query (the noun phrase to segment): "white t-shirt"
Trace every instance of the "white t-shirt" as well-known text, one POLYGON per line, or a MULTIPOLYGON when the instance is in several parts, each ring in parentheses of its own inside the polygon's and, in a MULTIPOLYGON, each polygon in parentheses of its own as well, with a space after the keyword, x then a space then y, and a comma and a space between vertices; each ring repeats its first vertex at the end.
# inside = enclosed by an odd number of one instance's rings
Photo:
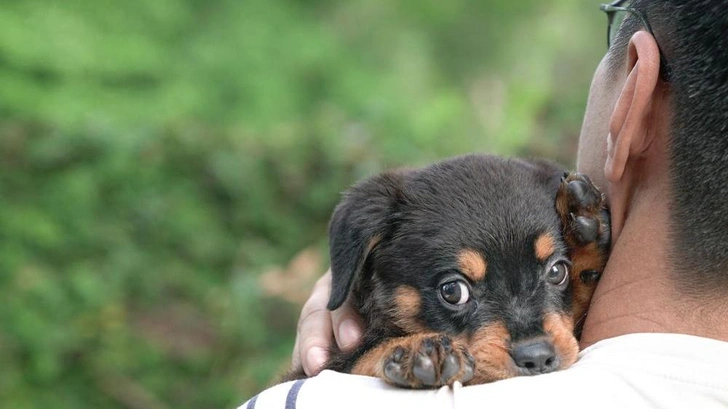
POLYGON ((436 390, 406 390, 393 387, 376 378, 324 371, 316 377, 277 385, 263 392, 242 405, 238 409, 317 409, 340 408, 351 409, 418 408, 534 408, 585 409, 672 408, 679 409, 728 408, 728 342, 678 334, 643 333, 621 336, 601 341, 582 351, 577 362, 567 370, 538 376, 514 378, 489 384, 464 387, 457 383, 452 387, 446 386, 436 390))

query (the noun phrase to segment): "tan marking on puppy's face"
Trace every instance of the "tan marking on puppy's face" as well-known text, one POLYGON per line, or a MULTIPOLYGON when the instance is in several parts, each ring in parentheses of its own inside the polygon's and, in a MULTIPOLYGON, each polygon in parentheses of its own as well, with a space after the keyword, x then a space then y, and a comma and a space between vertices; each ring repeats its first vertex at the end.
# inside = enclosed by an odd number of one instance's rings
POLYGON ((480 281, 484 279, 487 268, 487 264, 483 256, 478 251, 467 249, 460 252, 458 256, 458 264, 462 272, 473 281, 480 281))
POLYGON ((407 333, 413 333, 426 331, 423 325, 419 323, 418 317, 420 312, 421 302, 421 297, 418 291, 414 288, 409 286, 403 285, 396 289, 394 297, 395 309, 393 312, 394 320, 394 324, 407 333))
POLYGON ((544 261, 548 259, 554 253, 555 249, 555 243, 554 238, 550 233, 545 233, 538 237, 535 242, 535 252, 536 256, 539 261, 544 261))
POLYGON ((463 336, 457 338, 468 345, 468 349, 475 361, 475 369, 474 378, 467 384, 480 384, 513 377, 517 375, 516 367, 510 355, 509 350, 510 335, 507 329, 503 323, 497 322, 485 326, 476 331, 471 337, 467 338, 463 336))
POLYGON ((544 329, 551 339, 555 349, 561 361, 559 369, 563 369, 567 368, 576 362, 577 357, 579 350, 578 343, 573 334, 574 326, 573 320, 570 316, 557 313, 547 313, 544 319, 544 329))

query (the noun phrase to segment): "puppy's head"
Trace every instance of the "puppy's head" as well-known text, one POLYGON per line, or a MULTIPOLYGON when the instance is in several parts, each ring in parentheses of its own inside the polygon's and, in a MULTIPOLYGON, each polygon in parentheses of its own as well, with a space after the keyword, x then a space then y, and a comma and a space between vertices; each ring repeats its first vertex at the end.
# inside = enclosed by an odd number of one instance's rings
POLYGON ((578 345, 573 335, 570 265, 554 203, 561 170, 549 164, 472 155, 453 159, 419 170, 384 174, 355 185, 336 209, 330 225, 330 243, 333 283, 329 309, 338 308, 351 292, 354 305, 361 310, 368 325, 385 329, 392 336, 423 332, 443 332, 467 345, 476 362, 475 382, 479 383, 516 376, 550 372, 571 365, 576 359, 578 345))

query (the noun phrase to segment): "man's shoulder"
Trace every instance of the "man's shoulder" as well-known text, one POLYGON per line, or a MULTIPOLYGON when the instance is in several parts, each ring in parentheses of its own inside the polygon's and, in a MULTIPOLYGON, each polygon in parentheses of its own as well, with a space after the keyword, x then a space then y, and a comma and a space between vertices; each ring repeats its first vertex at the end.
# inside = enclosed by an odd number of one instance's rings
POLYGON ((681 408, 688 407, 726 407, 728 401, 728 350, 728 343, 708 339, 675 334, 632 334, 601 341, 581 352, 578 362, 569 369, 544 375, 514 378, 489 384, 469 386, 456 385, 435 390, 412 391, 395 388, 376 378, 325 371, 316 377, 275 386, 243 405, 242 409, 277 407, 320 408, 337 407, 377 409, 409 407, 436 408, 481 406, 485 404, 526 406, 530 404, 549 407, 558 405, 559 409, 582 408, 585 404, 592 408, 612 408, 616 406, 681 408))
POLYGON ((433 408, 463 408, 478 407, 485 403, 496 406, 517 404, 516 408, 538 403, 537 407, 549 407, 549 403, 558 403, 560 409, 581 407, 594 398, 594 394, 600 391, 598 376, 590 375, 591 380, 587 380, 583 374, 575 374, 573 369, 550 374, 532 377, 515 378, 483 385, 463 386, 459 383, 433 390, 408 390, 395 387, 377 378, 326 371, 315 377, 280 384, 262 392, 237 409, 288 408, 328 408, 375 409, 413 407, 424 409, 433 408))

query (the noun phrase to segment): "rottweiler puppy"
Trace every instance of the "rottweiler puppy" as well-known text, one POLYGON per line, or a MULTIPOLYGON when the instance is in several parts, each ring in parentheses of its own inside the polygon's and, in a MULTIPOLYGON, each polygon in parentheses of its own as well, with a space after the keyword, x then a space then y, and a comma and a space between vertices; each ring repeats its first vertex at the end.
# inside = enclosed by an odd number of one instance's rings
POLYGON ((451 159, 420 169, 387 172, 354 185, 335 210, 329 226, 332 286, 328 309, 335 310, 347 299, 363 318, 365 330, 361 344, 352 352, 333 350, 326 368, 337 371, 379 377, 392 384, 408 388, 433 388, 454 383, 477 384, 518 376, 541 374, 566 368, 576 361, 578 350, 577 335, 593 291, 606 261, 610 238, 609 219, 601 194, 585 175, 569 174, 551 162, 510 159, 487 155, 469 155, 451 159))

